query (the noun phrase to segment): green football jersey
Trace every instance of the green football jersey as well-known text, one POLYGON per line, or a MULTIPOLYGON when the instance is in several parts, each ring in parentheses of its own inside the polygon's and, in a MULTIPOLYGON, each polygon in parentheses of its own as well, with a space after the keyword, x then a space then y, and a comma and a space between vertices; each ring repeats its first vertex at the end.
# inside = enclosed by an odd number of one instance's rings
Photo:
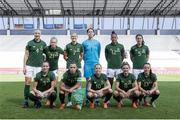
POLYGON ((122 56, 126 55, 125 54, 124 46, 121 44, 117 43, 115 44, 112 43, 108 44, 105 48, 105 57, 107 61, 108 64, 107 67, 113 69, 120 69, 121 67, 122 62, 123 60, 122 56))
POLYGON ((143 45, 140 47, 139 47, 136 45, 135 45, 131 47, 130 53, 133 57, 133 61, 132 59, 133 65, 133 69, 143 69, 143 65, 148 61, 149 50, 148 46, 144 45, 143 45))
POLYGON ((68 59, 67 60, 67 66, 65 67, 69 68, 70 63, 75 62, 76 63, 78 68, 81 68, 80 55, 82 52, 83 54, 83 46, 82 45, 78 43, 74 44, 72 42, 68 44, 67 44, 64 51, 66 51, 68 59))
POLYGON ((145 75, 143 71, 142 73, 139 74, 138 77, 137 81, 140 82, 141 82, 141 86, 144 90, 148 90, 152 89, 153 85, 153 83, 157 81, 157 79, 156 74, 152 73, 151 75, 145 75))
POLYGON ((46 60, 49 62, 50 66, 50 71, 52 71, 58 69, 58 62, 60 54, 63 54, 64 52, 62 48, 58 47, 57 47, 54 49, 49 46, 47 46, 44 51, 44 52, 46 56, 46 60))
POLYGON ((136 80, 134 75, 131 73, 128 74, 128 76, 126 76, 122 73, 121 73, 117 75, 116 80, 117 81, 119 82, 119 88, 125 91, 129 91, 127 90, 132 89, 134 84, 136 80))
POLYGON ((95 74, 90 77, 90 81, 89 81, 92 85, 91 89, 95 90, 99 90, 105 87, 106 82, 108 79, 106 75, 102 73, 100 76, 96 76, 95 74))
POLYGON ((29 52, 29 54, 26 64, 27 65, 34 67, 41 67, 43 62, 43 57, 44 59, 43 55, 43 51, 46 46, 46 43, 44 41, 40 40, 41 41, 37 41, 34 39, 30 41, 29 41, 26 47, 26 50, 30 51, 29 52))
POLYGON ((64 84, 70 87, 72 87, 78 83, 76 82, 81 82, 81 73, 78 69, 75 73, 76 74, 71 74, 69 70, 67 70, 63 75, 63 77, 61 79, 62 82, 64 82, 64 84))
POLYGON ((48 74, 44 74, 41 70, 41 72, 37 73, 35 79, 34 77, 34 81, 38 83, 37 86, 37 88, 36 89, 42 92, 47 90, 51 88, 51 83, 54 79, 55 81, 55 76, 53 72, 49 71, 48 74))

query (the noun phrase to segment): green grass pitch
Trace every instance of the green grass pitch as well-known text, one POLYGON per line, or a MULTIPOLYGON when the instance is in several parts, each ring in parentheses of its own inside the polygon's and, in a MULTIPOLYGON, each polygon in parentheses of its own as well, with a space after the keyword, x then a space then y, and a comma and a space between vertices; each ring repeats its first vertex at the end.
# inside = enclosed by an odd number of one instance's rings
MULTIPOLYGON (((68 108, 64 110, 59 110, 58 108, 52 109, 46 108, 44 105, 42 108, 38 109, 33 108, 33 104, 31 101, 31 107, 27 109, 23 109, 22 107, 23 97, 23 92, 24 82, 0 82, 0 119, 14 118, 21 119, 21 118, 26 119, 37 119, 35 118, 42 119, 58 119, 62 118, 67 119, 65 118, 74 119, 93 119, 91 118, 98 119, 131 119, 129 118, 138 119, 142 119, 140 118, 147 119, 145 118, 152 119, 168 119, 180 119, 180 113, 179 115, 180 109, 180 75, 158 75, 159 84, 159 88, 161 92, 161 94, 159 98, 156 102, 157 108, 147 107, 142 107, 142 106, 137 109, 134 109, 130 107, 131 103, 127 100, 125 101, 126 105, 126 106, 120 109, 115 108, 116 103, 111 97, 111 102, 112 106, 108 109, 103 109, 101 106, 94 109, 90 109, 86 107, 85 107, 80 111, 75 110, 70 108, 68 108)), ((0 79, 4 81, 10 79, 14 78, 15 79, 22 79, 22 76, 12 75, 0 75, 0 79)), ((59 99, 57 99, 55 104, 59 105, 59 99)))

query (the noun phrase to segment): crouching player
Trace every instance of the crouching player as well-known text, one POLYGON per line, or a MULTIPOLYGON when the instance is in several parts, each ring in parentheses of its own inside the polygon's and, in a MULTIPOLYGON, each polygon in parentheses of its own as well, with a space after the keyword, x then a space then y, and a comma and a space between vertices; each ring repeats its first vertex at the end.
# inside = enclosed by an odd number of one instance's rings
MULTIPOLYGON (((76 63, 70 63, 69 69, 64 73, 62 79, 61 78, 60 89, 59 98, 61 102, 60 107, 60 109, 64 109, 65 107, 65 95, 69 95, 68 94, 73 92, 75 90, 81 87, 81 73, 77 68, 77 67, 76 63)), ((80 109, 80 106, 78 105, 75 106, 76 109, 80 109)))
POLYGON ((141 91, 141 95, 139 97, 139 102, 141 103, 143 97, 144 99, 144 106, 146 106, 153 105, 151 106, 156 107, 155 103, 154 102, 159 96, 160 95, 160 91, 158 90, 158 86, 157 79, 156 75, 153 73, 152 72, 150 63, 145 63, 144 66, 144 72, 143 72, 138 75, 138 79, 137 79, 140 91, 141 91), (146 97, 149 96, 151 97, 150 104, 149 103, 148 101, 147 103, 146 97))
POLYGON ((131 66, 127 63, 123 63, 122 66, 122 70, 123 72, 117 75, 116 82, 115 90, 113 94, 114 99, 118 102, 117 107, 120 108, 121 108, 123 104, 122 101, 123 98, 127 98, 132 99, 132 106, 133 108, 137 108, 137 100, 140 93, 138 90, 138 86, 136 82, 135 77, 132 73, 129 73, 130 67, 131 66))
POLYGON ((49 71, 49 63, 47 62, 43 62, 42 68, 41 72, 37 73, 35 78, 34 79, 35 82, 34 83, 33 88, 29 95, 29 99, 33 101, 34 101, 34 105, 36 108, 40 108, 41 106, 41 102, 39 101, 43 98, 47 98, 50 102, 50 103, 49 107, 51 108, 55 107, 53 105, 53 103, 56 99, 57 95, 54 89, 55 87, 55 76, 53 72, 49 71))
POLYGON ((102 98, 105 97, 104 99, 104 103, 103 107, 106 108, 108 108, 108 105, 107 104, 110 99, 112 95, 112 91, 113 92, 111 88, 111 86, 108 79, 106 75, 102 73, 102 66, 100 64, 96 64, 95 67, 95 74, 91 76, 89 80, 88 81, 88 93, 87 98, 90 102, 90 108, 94 108, 95 107, 94 103, 94 99, 98 97, 102 98))

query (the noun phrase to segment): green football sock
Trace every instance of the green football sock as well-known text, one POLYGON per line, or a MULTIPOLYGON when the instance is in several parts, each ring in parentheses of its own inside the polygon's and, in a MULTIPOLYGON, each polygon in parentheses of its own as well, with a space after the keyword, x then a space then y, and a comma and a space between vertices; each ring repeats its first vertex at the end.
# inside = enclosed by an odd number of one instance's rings
POLYGON ((122 101, 121 100, 121 97, 119 96, 113 96, 114 99, 118 102, 122 101))
POLYGON ((28 98, 30 90, 30 85, 25 85, 24 90, 24 99, 27 100, 28 100, 28 98))
POLYGON ((52 104, 54 104, 52 103, 56 100, 57 96, 56 92, 55 92, 51 93, 52 94, 48 97, 48 101, 49 99, 52 104))
POLYGON ((64 104, 65 103, 64 99, 65 101, 65 94, 59 93, 59 98, 61 102, 61 104, 64 104))
POLYGON ((71 97, 72 93, 69 93, 68 96, 68 101, 71 101, 71 97))
POLYGON ((151 103, 155 101, 159 96, 159 94, 155 95, 152 95, 151 103))
POLYGON ((30 100, 36 102, 34 101, 39 101, 39 98, 34 95, 31 93, 30 92, 29 97, 30 100))
POLYGON ((94 99, 95 98, 91 97, 87 96, 87 98, 92 104, 94 100, 94 99))
POLYGON ((110 100, 110 99, 112 95, 112 93, 108 93, 105 98, 104 103, 105 103, 110 100))
POLYGON ((139 97, 139 102, 141 102, 143 97, 145 96, 141 95, 139 97))

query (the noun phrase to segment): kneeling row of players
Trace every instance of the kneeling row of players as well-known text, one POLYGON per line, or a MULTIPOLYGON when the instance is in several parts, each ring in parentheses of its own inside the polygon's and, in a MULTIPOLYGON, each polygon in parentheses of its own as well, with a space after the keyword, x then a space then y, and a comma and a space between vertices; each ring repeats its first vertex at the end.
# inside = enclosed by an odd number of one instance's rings
MULTIPOLYGON (((95 109, 95 99, 99 98, 103 98, 104 99, 103 108, 108 108, 108 104, 111 97, 113 96, 113 97, 117 102, 117 107, 120 108, 123 106, 123 101, 122 103, 123 98, 128 98, 132 100, 132 107, 134 108, 138 108, 138 106, 142 104, 142 99, 144 99, 144 105, 147 106, 153 105, 151 106, 156 107, 155 103, 154 102, 159 96, 160 95, 160 91, 158 90, 157 79, 156 74, 152 73, 151 66, 149 63, 145 63, 144 66, 144 72, 140 73, 138 76, 137 80, 136 80, 134 75, 133 74, 128 71, 130 71, 130 67, 128 63, 123 63, 122 68, 122 73, 118 74, 116 78, 115 90, 113 91, 106 75, 102 73, 102 67, 100 64, 96 64, 94 68, 95 69, 95 73, 89 78, 86 90, 86 96, 88 101, 90 102, 89 107, 93 109, 94 107, 95 109), (146 97, 151 97, 150 101, 147 101, 146 97)), ((57 95, 56 80, 55 76, 53 72, 49 71, 49 64, 48 62, 44 62, 42 66, 42 68, 41 72, 37 73, 36 77, 34 79, 34 84, 32 90, 29 95, 29 99, 33 101, 34 101, 34 105, 36 108, 40 108, 41 104, 40 100, 44 97, 48 99, 47 103, 46 104, 51 108, 55 107, 55 103, 54 102, 56 99, 57 95)), ((72 93, 76 90, 81 88, 81 72, 77 69, 77 65, 75 63, 71 63, 69 68, 63 75, 61 79, 59 95, 60 103, 61 101, 59 108, 64 110, 65 106, 65 96, 68 95, 69 102, 71 99, 71 93, 72 93)), ((81 109, 81 105, 77 104, 73 106, 77 109, 81 109)))

